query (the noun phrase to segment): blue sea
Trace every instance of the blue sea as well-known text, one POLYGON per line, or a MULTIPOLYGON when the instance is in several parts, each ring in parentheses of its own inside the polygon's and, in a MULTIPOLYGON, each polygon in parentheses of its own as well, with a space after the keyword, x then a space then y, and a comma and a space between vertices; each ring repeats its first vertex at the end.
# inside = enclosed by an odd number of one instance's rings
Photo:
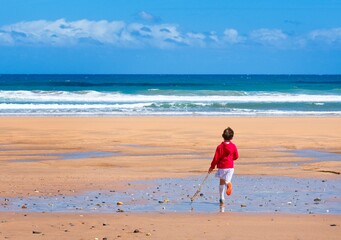
POLYGON ((341 116, 341 75, 0 75, 0 116, 132 116, 143 116, 147 115, 168 116, 274 116, 341 116))

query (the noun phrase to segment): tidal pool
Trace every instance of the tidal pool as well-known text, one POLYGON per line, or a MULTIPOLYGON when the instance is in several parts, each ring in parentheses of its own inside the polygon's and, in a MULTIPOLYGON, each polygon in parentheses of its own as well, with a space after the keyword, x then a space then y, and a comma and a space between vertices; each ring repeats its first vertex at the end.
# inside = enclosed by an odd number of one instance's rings
POLYGON ((289 151, 293 153, 298 157, 309 158, 311 158, 312 159, 308 161, 304 161, 304 163, 322 162, 325 161, 341 161, 341 154, 330 152, 320 151, 308 149, 305 149, 301 150, 297 150, 289 151))
POLYGON ((201 195, 192 203, 190 199, 198 188, 204 176, 184 178, 167 178, 147 181, 127 182, 125 191, 113 190, 84 192, 83 194, 72 196, 47 196, 20 198, 0 198, 0 211, 31 212, 82 212, 101 213, 130 212, 216 212, 220 211, 231 212, 258 212, 269 213, 273 212, 288 213, 304 213, 341 214, 341 179, 328 180, 310 179, 298 179, 287 177, 253 176, 247 176, 235 175, 233 181, 233 192, 231 196, 226 198, 225 208, 220 210, 218 202, 218 181, 212 174, 202 189, 201 195), (123 205, 116 204, 121 201, 123 205))
POLYGON ((48 158, 24 159, 18 159, 8 160, 8 162, 38 162, 56 160, 76 160, 90 158, 99 158, 115 156, 120 156, 120 153, 114 152, 108 152, 93 151, 89 152, 67 152, 61 153, 41 154, 20 154, 15 156, 43 157, 47 157, 48 158))

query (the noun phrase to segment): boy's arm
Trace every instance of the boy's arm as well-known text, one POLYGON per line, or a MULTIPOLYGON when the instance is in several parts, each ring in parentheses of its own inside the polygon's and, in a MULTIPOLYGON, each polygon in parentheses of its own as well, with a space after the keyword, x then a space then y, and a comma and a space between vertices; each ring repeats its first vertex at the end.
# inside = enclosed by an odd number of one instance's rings
POLYGON ((239 157, 239 155, 237 147, 235 147, 235 150, 233 154, 233 160, 237 160, 239 157))
POLYGON ((216 149, 214 157, 211 163, 210 167, 208 171, 210 173, 213 171, 218 162, 219 158, 219 155, 218 146, 217 149, 216 149))

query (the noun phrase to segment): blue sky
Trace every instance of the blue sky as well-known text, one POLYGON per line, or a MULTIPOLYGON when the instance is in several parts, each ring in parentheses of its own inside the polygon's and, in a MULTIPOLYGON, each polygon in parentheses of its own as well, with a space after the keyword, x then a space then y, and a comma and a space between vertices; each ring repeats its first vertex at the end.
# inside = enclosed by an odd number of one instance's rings
POLYGON ((67 73, 168 74, 341 74, 341 0, 308 1, 304 0, 297 1, 291 0, 247 0, 216 0, 212 1, 188 0, 157 1, 153 0, 52 0, 0 0, 0 73, 67 73))

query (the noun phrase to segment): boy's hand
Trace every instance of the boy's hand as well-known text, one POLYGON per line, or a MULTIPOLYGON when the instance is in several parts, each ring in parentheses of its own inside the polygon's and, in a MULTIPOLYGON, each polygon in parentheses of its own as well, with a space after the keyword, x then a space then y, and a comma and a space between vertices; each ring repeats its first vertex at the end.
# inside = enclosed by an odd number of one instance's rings
POLYGON ((214 169, 210 167, 208 171, 208 173, 211 173, 213 170, 214 169))

